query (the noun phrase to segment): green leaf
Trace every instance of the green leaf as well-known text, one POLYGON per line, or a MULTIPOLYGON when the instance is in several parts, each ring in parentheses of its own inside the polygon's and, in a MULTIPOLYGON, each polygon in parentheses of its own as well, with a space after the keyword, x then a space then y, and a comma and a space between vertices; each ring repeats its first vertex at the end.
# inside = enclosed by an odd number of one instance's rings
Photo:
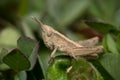
POLYGON ((85 9, 86 11, 87 6, 88 8, 89 0, 75 0, 77 1, 69 0, 48 0, 47 4, 48 2, 48 8, 47 6, 48 10, 48 11, 51 17, 52 16, 55 20, 56 21, 61 25, 64 25, 65 26, 69 24, 82 14, 85 9))
POLYGON ((49 65, 48 62, 50 58, 49 57, 49 52, 45 52, 48 51, 44 49, 43 53, 42 51, 41 54, 38 55, 38 59, 40 67, 41 67, 42 73, 45 79, 46 75, 46 72, 49 65))
POLYGON ((93 80, 103 80, 103 79, 99 72, 94 68, 92 64, 88 62, 84 59, 81 59, 81 58, 78 60, 71 60, 73 59, 68 56, 62 55, 63 56, 59 56, 55 57, 54 61, 49 65, 47 72, 47 80, 75 80, 73 79, 78 80, 90 80, 88 79, 93 80), (68 74, 66 73, 67 69, 71 66, 72 66, 72 68, 68 74))
POLYGON ((10 69, 8 65, 7 67, 7 65, 3 63, 3 58, 8 54, 8 50, 7 50, 3 48, 0 53, 0 71, 4 71, 10 69))
POLYGON ((72 69, 69 73, 68 76, 68 80, 73 80, 73 79, 77 80, 81 79, 79 80, 103 80, 103 78, 100 74, 91 63, 82 58, 78 59, 76 62, 75 59, 72 63, 73 68, 72 69))
POLYGON ((120 54, 114 54, 110 53, 112 54, 108 53, 110 54, 105 54, 99 59, 101 60, 99 60, 104 69, 115 79, 113 80, 120 80, 120 68, 119 70, 120 64, 119 65, 120 59, 120 54))
POLYGON ((103 47, 104 45, 104 51, 105 53, 109 52, 109 51, 107 43, 107 36, 104 36, 102 42, 103 47))
POLYGON ((0 53, 0 63, 2 63, 3 57, 7 55, 8 54, 8 50, 7 50, 3 48, 0 53))
POLYGON ((29 70, 31 70, 34 66, 36 62, 37 58, 38 51, 39 47, 39 44, 36 44, 36 47, 34 49, 32 54, 30 55, 29 60, 31 64, 31 66, 29 70))
POLYGON ((17 45, 20 50, 24 53, 26 57, 28 57, 32 54, 32 50, 33 51, 35 46, 35 42, 31 39, 27 37, 22 36, 22 37, 19 38, 17 42, 17 45))
POLYGON ((103 40, 103 44, 105 52, 110 52, 118 54, 119 52, 117 46, 118 45, 114 39, 113 38, 111 34, 108 34, 104 36, 103 40))
POLYGON ((118 54, 120 52, 118 52, 116 43, 112 36, 109 34, 106 35, 107 39, 107 43, 109 51, 112 51, 110 52, 118 54))
POLYGON ((120 33, 117 37, 117 42, 116 40, 118 51, 119 49, 119 54, 120 52, 120 33))
POLYGON ((85 21, 85 25, 86 24, 90 27, 104 34, 105 34, 111 31, 111 32, 116 30, 115 26, 113 26, 113 25, 101 22, 97 22, 89 21, 85 21))
POLYGON ((3 62, 6 64, 12 69, 16 71, 20 71, 27 70, 30 68, 30 63, 26 56, 19 50, 17 49, 13 49, 10 53, 3 58, 3 62))
POLYGON ((38 51, 39 47, 39 43, 36 41, 27 37, 23 36, 19 38, 17 44, 18 47, 24 54, 28 59, 30 62, 31 66, 29 70, 31 70, 34 66, 36 62, 37 58, 38 51))
POLYGON ((24 71, 20 71, 22 72, 17 73, 15 77, 15 80, 26 80, 27 78, 26 72, 24 71))
POLYGON ((71 58, 67 56, 59 56, 55 57, 53 62, 49 65, 47 72, 47 80, 67 80, 67 78, 66 69, 69 68, 70 64, 71 66, 71 58))

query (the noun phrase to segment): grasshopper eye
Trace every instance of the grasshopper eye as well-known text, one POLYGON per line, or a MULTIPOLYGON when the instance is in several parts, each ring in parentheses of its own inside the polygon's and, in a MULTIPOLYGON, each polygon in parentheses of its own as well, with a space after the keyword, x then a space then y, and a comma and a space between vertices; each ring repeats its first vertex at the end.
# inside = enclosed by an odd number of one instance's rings
POLYGON ((49 38, 52 34, 52 32, 48 32, 47 35, 49 38))

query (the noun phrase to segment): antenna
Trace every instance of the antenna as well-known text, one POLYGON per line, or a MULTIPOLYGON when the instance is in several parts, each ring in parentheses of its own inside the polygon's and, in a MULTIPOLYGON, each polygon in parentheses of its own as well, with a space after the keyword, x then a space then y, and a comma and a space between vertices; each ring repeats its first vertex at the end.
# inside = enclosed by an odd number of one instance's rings
POLYGON ((40 24, 40 26, 41 26, 45 25, 36 17, 34 17, 32 16, 31 18, 36 21, 36 22, 40 24))

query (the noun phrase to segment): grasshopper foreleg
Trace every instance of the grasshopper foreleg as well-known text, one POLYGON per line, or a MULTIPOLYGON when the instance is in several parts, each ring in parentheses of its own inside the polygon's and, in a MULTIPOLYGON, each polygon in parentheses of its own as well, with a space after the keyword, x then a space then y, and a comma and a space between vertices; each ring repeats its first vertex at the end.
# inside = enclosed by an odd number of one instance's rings
POLYGON ((56 52, 58 48, 56 46, 50 55, 50 59, 49 64, 52 60, 53 62, 54 56, 54 55, 56 52))

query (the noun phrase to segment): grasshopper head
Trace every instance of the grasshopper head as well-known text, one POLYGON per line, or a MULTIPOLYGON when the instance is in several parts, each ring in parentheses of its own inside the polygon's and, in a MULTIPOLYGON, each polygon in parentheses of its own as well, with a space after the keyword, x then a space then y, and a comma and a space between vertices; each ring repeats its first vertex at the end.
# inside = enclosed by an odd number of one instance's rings
POLYGON ((47 35, 50 36, 52 32, 53 29, 49 26, 48 25, 44 25, 38 18, 34 17, 32 17, 39 25, 40 23, 40 27, 43 32, 47 35))
POLYGON ((42 25, 41 28, 44 33, 48 36, 50 36, 51 35, 53 30, 50 26, 46 25, 42 25))

